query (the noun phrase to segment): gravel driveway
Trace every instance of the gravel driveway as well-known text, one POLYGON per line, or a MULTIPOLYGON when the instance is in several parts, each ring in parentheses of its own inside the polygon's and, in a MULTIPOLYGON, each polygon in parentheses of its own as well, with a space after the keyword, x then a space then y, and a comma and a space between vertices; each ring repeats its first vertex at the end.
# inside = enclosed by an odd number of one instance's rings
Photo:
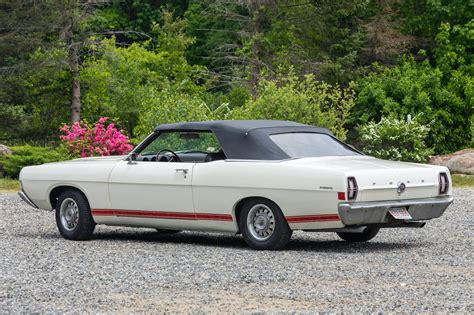
POLYGON ((53 213, 33 209, 22 203, 15 194, 0 194, 0 312, 166 312, 290 312, 338 311, 399 312, 426 311, 474 313, 473 241, 474 189, 456 189, 454 203, 441 218, 429 223, 422 229, 385 229, 371 242, 363 244, 350 244, 339 240, 334 233, 296 233, 285 251, 256 251, 248 249, 239 235, 185 232, 174 235, 159 235, 152 230, 98 226, 93 241, 75 242, 62 239, 56 229, 53 213))

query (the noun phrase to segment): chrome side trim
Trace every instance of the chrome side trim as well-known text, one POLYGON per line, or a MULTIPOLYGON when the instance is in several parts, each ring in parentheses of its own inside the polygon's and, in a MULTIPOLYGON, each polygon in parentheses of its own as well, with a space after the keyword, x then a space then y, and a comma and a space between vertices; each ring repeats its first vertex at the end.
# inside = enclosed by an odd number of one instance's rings
POLYGON ((434 218, 440 217, 453 200, 453 196, 443 196, 443 197, 419 199, 407 200, 402 200, 375 202, 349 203, 340 203, 338 209, 341 220, 345 225, 358 225, 375 224, 388 223, 394 221, 388 213, 389 209, 395 207, 406 207, 412 218, 410 221, 427 220, 434 218))
POLYGON ((18 194, 23 201, 32 207, 37 208, 38 208, 29 198, 23 191, 19 191, 18 194))

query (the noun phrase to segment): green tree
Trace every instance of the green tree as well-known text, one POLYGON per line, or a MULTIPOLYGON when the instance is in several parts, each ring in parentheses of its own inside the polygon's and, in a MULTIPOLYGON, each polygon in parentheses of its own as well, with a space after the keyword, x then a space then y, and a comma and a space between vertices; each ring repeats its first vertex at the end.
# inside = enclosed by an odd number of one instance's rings
POLYGON ((98 45, 90 47, 94 52, 85 62, 82 70, 81 79, 85 87, 85 92, 83 96, 84 112, 87 118, 95 119, 99 116, 104 115, 114 118, 126 129, 129 135, 134 136, 134 129, 139 122, 140 116, 145 108, 150 111, 150 104, 155 105, 158 111, 160 103, 152 101, 160 93, 176 93, 193 95, 203 93, 205 89, 201 67, 189 65, 185 57, 185 49, 193 41, 184 34, 184 21, 180 19, 174 20, 170 12, 163 12, 164 24, 155 24, 152 31, 156 36, 156 42, 153 46, 150 42, 134 43, 127 47, 118 47, 114 38, 102 40, 98 45))
MULTIPOLYGON (((463 25, 471 21, 474 17, 474 2, 469 0, 451 0, 447 1, 443 0, 404 0, 399 2, 397 6, 398 12, 398 18, 404 20, 402 28, 405 33, 426 39, 432 43, 437 34, 442 23, 449 23, 452 25, 463 25)), ((424 41, 420 41, 420 44, 431 44, 428 42, 424 41)))
POLYGON ((2 105, 0 129, 0 137, 14 142, 25 140, 42 141, 56 134, 58 122, 63 122, 65 116, 74 121, 79 120, 81 107, 80 97, 79 65, 81 60, 82 48, 86 36, 81 24, 84 18, 96 7, 97 3, 89 1, 60 1, 56 0, 43 2, 17 1, 3 2, 0 6, 0 59, 0 107, 2 105))
POLYGON ((15 143, 21 143, 27 140, 43 144, 47 144, 58 135, 58 128, 60 124, 70 119, 70 90, 71 78, 66 64, 62 63, 66 56, 66 52, 61 49, 50 49, 46 51, 37 50, 29 56, 29 61, 34 64, 42 66, 35 66, 30 69, 26 68, 14 75, 5 75, 0 86, 0 98, 3 103, 0 112, 0 139, 15 143))

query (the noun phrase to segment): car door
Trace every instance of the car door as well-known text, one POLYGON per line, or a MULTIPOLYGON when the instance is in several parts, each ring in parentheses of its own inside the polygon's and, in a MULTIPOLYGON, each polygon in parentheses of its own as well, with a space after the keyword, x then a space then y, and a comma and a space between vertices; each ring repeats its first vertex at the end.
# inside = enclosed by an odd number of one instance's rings
POLYGON ((191 182, 194 163, 181 162, 177 163, 137 161, 132 164, 121 160, 112 171, 109 180, 109 197, 117 223, 121 225, 172 228, 185 228, 195 219, 192 196, 191 182))

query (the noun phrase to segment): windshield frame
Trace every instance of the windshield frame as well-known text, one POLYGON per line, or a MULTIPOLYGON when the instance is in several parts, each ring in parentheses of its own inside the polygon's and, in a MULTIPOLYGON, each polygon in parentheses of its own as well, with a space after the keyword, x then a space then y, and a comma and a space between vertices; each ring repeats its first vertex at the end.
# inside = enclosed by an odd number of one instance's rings
POLYGON ((225 153, 219 140, 216 136, 214 132, 210 130, 167 130, 165 131, 156 131, 150 134, 138 145, 129 153, 129 155, 133 153, 140 154, 145 149, 154 141, 163 134, 176 133, 190 132, 191 133, 209 133, 213 135, 219 145, 221 150, 225 153))

